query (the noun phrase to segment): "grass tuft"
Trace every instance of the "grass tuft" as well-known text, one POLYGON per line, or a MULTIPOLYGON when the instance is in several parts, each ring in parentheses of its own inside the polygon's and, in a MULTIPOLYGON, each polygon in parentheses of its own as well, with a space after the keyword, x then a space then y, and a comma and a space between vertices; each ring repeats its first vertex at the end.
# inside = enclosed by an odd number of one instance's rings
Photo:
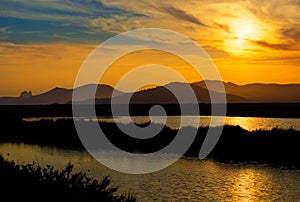
POLYGON ((73 173, 73 166, 70 162, 63 170, 56 170, 53 166, 49 165, 42 167, 35 163, 24 165, 16 165, 14 161, 7 161, 0 155, 0 185, 1 201, 15 201, 19 200, 30 201, 96 201, 119 202, 129 202, 136 201, 135 197, 130 193, 118 194, 117 192, 118 188, 110 186, 111 180, 107 175, 100 181, 88 177, 86 173, 79 172, 77 173, 73 173))

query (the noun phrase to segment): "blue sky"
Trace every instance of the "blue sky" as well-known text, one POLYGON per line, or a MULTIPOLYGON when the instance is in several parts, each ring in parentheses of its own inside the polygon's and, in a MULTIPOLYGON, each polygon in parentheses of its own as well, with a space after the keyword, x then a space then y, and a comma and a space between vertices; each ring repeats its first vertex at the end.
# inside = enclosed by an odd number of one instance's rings
POLYGON ((0 5, 0 25, 1 41, 17 43, 44 42, 89 42, 100 42, 114 35, 115 35, 115 30, 107 30, 100 22, 104 23, 108 18, 109 20, 122 17, 123 20, 143 16, 142 14, 139 14, 116 7, 106 6, 100 2, 95 0, 63 0, 59 1, 55 0, 30 0, 26 1, 18 0, 1 0, 0 5))

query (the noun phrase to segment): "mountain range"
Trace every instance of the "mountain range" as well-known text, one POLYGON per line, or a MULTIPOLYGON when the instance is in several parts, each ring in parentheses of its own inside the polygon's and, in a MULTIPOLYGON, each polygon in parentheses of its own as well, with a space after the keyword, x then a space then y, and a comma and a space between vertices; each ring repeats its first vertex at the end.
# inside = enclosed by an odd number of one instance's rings
MULTIPOLYGON (((86 85, 73 89, 57 88, 57 87, 45 93, 34 95, 31 92, 23 91, 19 97, 0 97, 0 105, 38 105, 61 104, 70 104, 72 101, 72 96, 73 90, 83 95, 84 99, 78 101, 78 103, 90 103, 92 98, 85 96, 93 89, 97 87, 95 104, 107 104, 111 102, 113 92, 114 92, 113 103, 124 104, 129 98, 131 104, 173 104, 177 103, 176 97, 167 89, 176 90, 177 94, 181 99, 180 102, 186 104, 194 102, 188 91, 189 86, 194 91, 198 103, 210 103, 210 94, 219 99, 223 92, 214 87, 221 81, 202 81, 189 84, 185 83, 173 82, 163 86, 159 86, 144 90, 128 93, 117 90, 110 86, 102 84, 92 84, 86 85), (207 86, 213 87, 213 92, 208 90, 207 86)), ((300 102, 300 84, 269 84, 255 83, 243 85, 239 85, 229 82, 223 82, 226 92, 227 103, 291 103, 300 102)))

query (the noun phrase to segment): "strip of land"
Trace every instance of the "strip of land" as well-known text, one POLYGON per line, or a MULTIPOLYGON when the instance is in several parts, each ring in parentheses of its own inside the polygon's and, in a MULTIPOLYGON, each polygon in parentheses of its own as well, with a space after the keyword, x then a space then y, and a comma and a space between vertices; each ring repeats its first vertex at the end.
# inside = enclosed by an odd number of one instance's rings
MULTIPOLYGON (((233 103, 231 104, 227 104, 227 116, 254 117, 286 118, 300 118, 300 103, 233 103)), ((1 119, 20 117, 18 118, 33 117, 71 117, 73 116, 71 104, 62 105, 56 104, 58 105, 14 105, 4 106, 0 105, 1 119)), ((199 115, 194 109, 193 105, 185 104, 186 113, 184 114, 180 111, 180 106, 175 104, 163 104, 161 105, 169 116, 186 115, 199 115)), ((142 105, 137 104, 133 105, 129 105, 129 109, 130 115, 139 116, 148 116, 150 108, 155 104, 144 104, 142 105)), ((112 114, 111 105, 107 104, 95 105, 96 116, 111 116, 112 114)), ((199 104, 200 115, 211 116, 211 104, 199 104)), ((114 105, 116 115, 121 116, 126 114, 127 105, 114 105)), ((91 106, 82 104, 78 106, 81 111, 83 116, 89 116, 94 115, 87 112, 89 107, 91 106)), ((225 107, 217 104, 214 107, 225 107)), ((214 114, 216 115, 220 115, 224 116, 224 114, 214 114)))
MULTIPOLYGON (((300 148, 300 131, 296 131, 292 129, 286 130, 277 129, 267 130, 258 130, 250 132, 238 126, 225 126, 221 136, 216 146, 208 157, 219 161, 230 162, 250 162, 267 163, 271 165, 288 166, 300 168, 300 162, 299 158, 300 148)), ((44 120, 28 122, 15 118, 1 120, 0 142, 5 143, 9 142, 20 143, 33 144, 63 148, 68 149, 85 150, 77 134, 73 120, 44 120)), ((115 123, 109 123, 99 122, 102 129, 109 140, 116 146, 121 149, 129 152, 146 153, 150 153, 162 149, 172 141, 176 136, 178 131, 164 126, 157 136, 147 139, 139 139, 127 136, 119 129, 115 123)), ((186 151, 185 156, 193 157, 197 157, 209 127, 200 127, 197 132, 197 135, 189 149, 186 151)), ((183 134, 189 135, 194 129, 187 127, 182 129, 183 134)), ((101 147, 96 142, 93 149, 106 149, 101 147)), ((87 127, 94 122, 91 121, 82 123, 87 127)), ((142 127, 148 126, 145 123, 142 127)), ((125 128, 131 125, 124 125, 125 128)), ((212 128, 213 131, 219 128, 212 128)), ((141 136, 144 134, 136 134, 141 136)))

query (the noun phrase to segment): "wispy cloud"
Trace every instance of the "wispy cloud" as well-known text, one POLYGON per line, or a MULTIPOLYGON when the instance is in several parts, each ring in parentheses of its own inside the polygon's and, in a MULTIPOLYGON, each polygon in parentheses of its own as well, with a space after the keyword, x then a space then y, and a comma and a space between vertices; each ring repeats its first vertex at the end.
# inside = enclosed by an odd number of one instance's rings
POLYGON ((2 0, 0 3, 0 18, 1 26, 10 28, 11 34, 5 33, 4 32, 1 40, 20 43, 29 42, 90 42, 90 43, 103 41, 114 34, 116 30, 110 29, 108 27, 112 28, 119 23, 124 24, 119 31, 125 30, 125 24, 129 25, 130 20, 142 14, 137 15, 133 12, 129 12, 123 9, 106 6, 96 0, 30 0, 26 1, 16 0, 2 0), (112 18, 117 20, 111 22, 111 27, 109 22, 112 18), (123 22, 117 22, 122 18, 123 18, 123 22), (98 19, 101 23, 95 23, 98 19))
POLYGON ((3 33, 10 33, 9 28, 10 27, 0 27, 0 32, 3 33))
POLYGON ((111 32, 117 34, 134 29, 143 28, 144 26, 143 21, 147 20, 147 16, 145 16, 129 14, 130 15, 113 15, 109 18, 99 17, 92 19, 91 19, 89 23, 90 31, 91 32, 95 33, 103 31, 111 32))
POLYGON ((292 44, 284 43, 277 43, 279 44, 270 43, 266 41, 251 41, 251 43, 267 48, 275 50, 289 50, 289 51, 293 50, 300 51, 300 47, 296 45, 292 44))
POLYGON ((183 10, 182 10, 179 8, 174 7, 170 5, 166 5, 168 6, 164 6, 160 8, 158 8, 158 9, 169 14, 175 18, 181 20, 188 22, 194 23, 198 25, 204 26, 208 26, 203 23, 197 18, 183 10))
POLYGON ((283 37, 283 38, 287 38, 291 39, 295 42, 299 42, 300 40, 300 22, 298 26, 293 26, 289 28, 283 28, 281 29, 281 33, 283 37))
POLYGON ((220 44, 211 44, 212 41, 223 40, 227 40, 234 34, 231 26, 235 19, 254 19, 260 24, 259 31, 265 34, 258 40, 267 41, 264 37, 268 37, 272 36, 274 40, 268 43, 273 44, 279 44, 281 40, 293 42, 298 42, 300 37, 300 0, 288 0, 268 1, 264 0, 242 1, 222 1, 224 0, 212 1, 206 0, 204 1, 192 0, 188 2, 183 2, 179 0, 166 1, 138 0, 127 1, 119 0, 44 0, 1 0, 0 19, 3 27, 10 27, 9 29, 14 34, 4 36, 13 42, 40 41, 52 41, 58 40, 57 35, 62 36, 70 37, 71 41, 93 41, 97 38, 101 41, 114 34, 136 28, 153 27, 158 27, 170 29, 186 34, 193 38, 197 39, 203 45, 207 45, 222 48, 220 44), (39 36, 35 35, 29 35, 29 30, 33 33, 39 33, 39 36), (19 38, 26 32, 22 40, 19 38), (20 19, 22 23, 18 23, 20 19))

